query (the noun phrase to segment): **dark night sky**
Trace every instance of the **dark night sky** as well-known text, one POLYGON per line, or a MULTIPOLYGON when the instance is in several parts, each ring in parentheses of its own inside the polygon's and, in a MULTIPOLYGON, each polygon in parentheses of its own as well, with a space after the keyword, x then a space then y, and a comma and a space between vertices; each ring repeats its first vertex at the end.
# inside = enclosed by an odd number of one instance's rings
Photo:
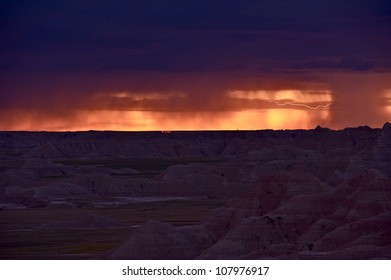
POLYGON ((55 130, 102 129, 140 130, 151 129, 209 129, 308 128, 319 124, 336 128, 360 125, 380 126, 391 118, 391 0, 369 0, 321 1, 311 0, 283 1, 217 0, 203 1, 143 0, 137 1, 103 0, 71 1, 29 1, 0 1, 0 129, 55 130))

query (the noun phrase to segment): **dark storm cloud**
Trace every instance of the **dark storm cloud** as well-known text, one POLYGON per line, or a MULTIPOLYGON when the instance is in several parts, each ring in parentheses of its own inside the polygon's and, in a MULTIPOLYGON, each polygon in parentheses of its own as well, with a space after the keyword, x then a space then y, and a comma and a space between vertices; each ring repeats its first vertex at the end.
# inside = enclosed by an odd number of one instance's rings
POLYGON ((308 70, 329 70, 333 71, 338 70, 363 71, 367 71, 372 69, 376 66, 374 62, 367 60, 363 60, 344 58, 338 61, 328 60, 316 60, 303 63, 295 63, 288 66, 289 68, 301 70, 301 69, 308 70))
MULTIPOLYGON (((151 0, 135 1, 38 1, 12 1, 2 4, 1 13, 1 49, 2 53, 1 66, 2 70, 35 71, 117 71, 221 71, 237 69, 231 65, 242 65, 251 70, 258 69, 260 64, 269 65, 265 70, 287 67, 291 64, 310 59, 317 60, 342 59, 347 56, 363 60, 389 60, 388 54, 391 47, 390 38, 390 1, 233 1, 221 0, 175 1, 171 0, 161 1, 151 0)), ((372 67, 362 65, 358 70, 371 70, 372 67)))
MULTIPOLYGON (((227 110, 255 106, 265 108, 266 104, 234 104, 225 96, 228 90, 251 90, 312 89, 321 87, 333 89, 333 98, 338 102, 333 107, 335 125, 345 117, 354 118, 354 114, 337 114, 342 110, 349 108, 349 98, 357 94, 367 100, 380 97, 380 93, 388 84, 385 77, 381 87, 374 85, 375 92, 371 90, 371 79, 367 79, 364 90, 349 90, 349 84, 344 84, 343 78, 330 79, 330 74, 355 74, 391 73, 391 2, 387 0, 347 0, 343 1, 289 0, 270 1, 250 0, 133 0, 91 0, 77 1, 21 0, 0 2, 0 110, 15 108, 45 110, 55 113, 75 109, 121 109, 122 104, 110 103, 110 94, 124 92, 142 94, 157 92, 162 94, 183 93, 187 98, 148 101, 148 110, 177 111, 227 110), (97 93, 107 94, 98 105, 94 99, 97 93)), ((356 102, 355 113, 361 110, 366 102, 356 102)), ((138 103, 130 97, 129 108, 138 103)), ((375 111, 376 103, 370 108, 375 111)), ((366 117, 370 117, 373 112, 369 112, 366 117)))

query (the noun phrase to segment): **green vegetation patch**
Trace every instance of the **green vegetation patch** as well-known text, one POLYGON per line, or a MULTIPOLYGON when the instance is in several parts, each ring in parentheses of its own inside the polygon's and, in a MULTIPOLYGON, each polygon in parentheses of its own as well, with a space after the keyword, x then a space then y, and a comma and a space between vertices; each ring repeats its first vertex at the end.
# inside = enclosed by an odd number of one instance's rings
POLYGON ((106 167, 114 169, 131 168, 141 172, 162 171, 166 169, 170 166, 179 164, 200 163, 214 163, 219 161, 215 159, 205 158, 141 158, 125 159, 119 158, 121 159, 69 159, 57 161, 56 162, 66 165, 75 166, 85 166, 106 167))
POLYGON ((220 199, 193 198, 192 199, 138 203, 119 207, 105 208, 47 209, 43 208, 31 209, 12 209, 0 211, 0 259, 75 259, 92 258, 98 254, 104 253, 120 244, 136 230, 135 226, 141 225, 150 220, 157 220, 177 226, 196 224, 202 221, 210 215, 211 211, 224 205, 228 200, 220 199), (42 225, 57 222, 67 222, 78 221, 87 217, 92 214, 114 219, 123 224, 117 227, 107 228, 50 228, 44 229, 42 225))

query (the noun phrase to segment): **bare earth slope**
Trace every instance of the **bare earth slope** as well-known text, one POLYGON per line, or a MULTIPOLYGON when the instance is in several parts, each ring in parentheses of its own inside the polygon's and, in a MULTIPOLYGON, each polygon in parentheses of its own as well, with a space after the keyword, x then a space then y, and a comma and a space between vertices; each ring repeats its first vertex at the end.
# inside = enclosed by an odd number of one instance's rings
MULTIPOLYGON (((391 259, 391 124, 387 123, 381 130, 361 127, 335 131, 318 127, 314 130, 270 131, 174 132, 170 133, 150 132, 130 133, 108 132, 54 133, 0 132, 0 207, 8 211, 14 208, 52 208, 104 207, 128 203, 140 199, 182 199, 197 198, 212 199, 223 198, 229 201, 226 205, 211 212, 206 219, 195 224, 180 226, 151 220, 130 231, 129 237, 121 244, 98 257, 114 259, 341 259, 391 259)), ((62 228, 85 223, 80 218, 77 222, 45 224, 46 228, 62 228)), ((110 225, 125 226, 119 222, 109 222, 110 225)))

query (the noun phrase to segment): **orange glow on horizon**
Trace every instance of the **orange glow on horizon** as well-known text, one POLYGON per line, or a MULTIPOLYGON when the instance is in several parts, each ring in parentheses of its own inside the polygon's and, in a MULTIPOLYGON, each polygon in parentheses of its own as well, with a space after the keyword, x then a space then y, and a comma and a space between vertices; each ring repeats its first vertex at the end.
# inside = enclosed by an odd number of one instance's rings
POLYGON ((109 111, 105 110, 97 111, 76 111, 73 116, 65 117, 45 117, 43 113, 14 111, 7 113, 13 115, 13 121, 7 125, 3 123, 0 126, 0 130, 39 131, 75 131, 98 130, 133 131, 190 130, 238 130, 275 129, 307 129, 315 127, 317 123, 310 120, 315 119, 324 121, 328 116, 328 111, 322 110, 316 111, 289 109, 268 109, 266 110, 247 110, 232 112, 197 112, 193 113, 179 112, 122 111, 109 111))
POLYGON ((384 106, 386 114, 390 115, 390 119, 391 117, 391 89, 389 89, 383 92, 385 93, 383 94, 385 101, 386 105, 384 106))
POLYGON ((165 94, 158 92, 130 92, 124 91, 122 92, 117 92, 106 94, 108 93, 97 93, 92 97, 97 99, 101 98, 105 99, 103 98, 111 97, 120 99, 123 98, 130 98, 137 101, 150 100, 165 100, 173 97, 176 98, 181 98, 186 97, 186 95, 182 93, 163 93, 165 94))
POLYGON ((238 98, 248 99, 252 100, 256 99, 267 100, 289 100, 306 103, 317 102, 333 102, 331 91, 327 90, 282 90, 272 91, 260 90, 250 91, 234 90, 227 93, 229 97, 238 98))
POLYGON ((0 119, 7 119, 7 122, 0 122, 0 130, 55 131, 117 130, 122 131, 203 130, 238 130, 277 129, 308 129, 328 122, 330 115, 329 107, 333 100, 330 90, 285 90, 271 91, 259 90, 257 91, 230 91, 197 110, 194 100, 182 93, 165 92, 129 92, 97 93, 91 97, 91 108, 79 109, 66 109, 60 112, 29 109, 13 109, 0 111, 0 119), (257 100, 266 101, 263 103, 255 103, 250 100, 257 100), (114 98, 116 102, 110 102, 114 98), (219 108, 217 111, 212 108, 219 108))

